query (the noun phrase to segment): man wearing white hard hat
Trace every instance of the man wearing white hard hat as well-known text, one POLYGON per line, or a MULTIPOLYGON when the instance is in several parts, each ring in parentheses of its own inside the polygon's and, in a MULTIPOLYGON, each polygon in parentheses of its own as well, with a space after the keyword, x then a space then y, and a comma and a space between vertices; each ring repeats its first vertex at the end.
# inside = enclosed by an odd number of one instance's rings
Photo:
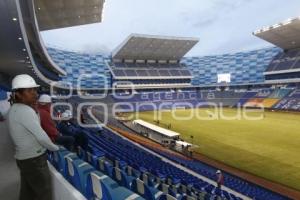
POLYGON ((224 183, 224 177, 221 171, 222 170, 218 170, 216 171, 217 181, 217 188, 221 189, 221 187, 224 183))
POLYGON ((65 146, 68 150, 73 151, 74 149, 74 143, 75 139, 71 136, 64 136, 59 133, 54 122, 51 117, 51 108, 52 100, 50 96, 46 94, 42 94, 39 98, 38 103, 38 110, 40 117, 41 121, 41 125, 52 141, 53 142, 57 144, 65 146))
POLYGON ((43 200, 52 200, 52 193, 51 178, 47 162, 46 150, 53 151, 59 150, 59 147, 52 142, 45 131, 41 128, 39 117, 33 108, 37 100, 37 89, 39 86, 32 77, 26 74, 18 75, 12 80, 12 105, 8 113, 7 121, 10 134, 15 146, 15 156, 18 167, 20 169, 21 181, 20 200, 36 199, 43 200))

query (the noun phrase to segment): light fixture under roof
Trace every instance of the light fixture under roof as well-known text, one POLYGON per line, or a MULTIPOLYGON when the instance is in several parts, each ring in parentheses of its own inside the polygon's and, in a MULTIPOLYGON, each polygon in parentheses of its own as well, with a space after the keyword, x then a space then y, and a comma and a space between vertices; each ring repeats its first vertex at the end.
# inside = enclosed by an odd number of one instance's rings
POLYGON ((21 50, 25 52, 27 50, 25 48, 21 50))
POLYGON ((290 18, 285 21, 281 23, 284 25, 286 25, 292 23, 292 20, 294 20, 290 18))
POLYGON ((18 40, 22 40, 21 36, 20 38, 19 36, 18 40))
POLYGON ((260 30, 258 30, 253 33, 257 34, 263 32, 260 30))
POLYGON ((17 18, 12 18, 13 21, 17 21, 17 18))

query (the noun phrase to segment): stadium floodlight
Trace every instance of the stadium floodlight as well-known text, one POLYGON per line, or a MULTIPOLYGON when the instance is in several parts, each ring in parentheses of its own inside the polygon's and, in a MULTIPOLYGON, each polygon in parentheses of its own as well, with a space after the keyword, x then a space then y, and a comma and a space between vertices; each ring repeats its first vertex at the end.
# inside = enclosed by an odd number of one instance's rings
POLYGON ((17 18, 12 18, 13 21, 17 21, 17 18))
POLYGON ((281 26, 281 24, 277 24, 273 25, 273 28, 277 28, 281 26))
POLYGON ((268 25, 267 27, 263 27, 262 30, 262 32, 269 31, 270 29, 270 27, 268 25))
POLYGON ((291 23, 292 21, 292 19, 290 18, 285 21, 281 23, 283 24, 281 25, 286 25, 291 23))
POLYGON ((262 31, 261 30, 257 30, 253 32, 254 35, 258 34, 262 31))

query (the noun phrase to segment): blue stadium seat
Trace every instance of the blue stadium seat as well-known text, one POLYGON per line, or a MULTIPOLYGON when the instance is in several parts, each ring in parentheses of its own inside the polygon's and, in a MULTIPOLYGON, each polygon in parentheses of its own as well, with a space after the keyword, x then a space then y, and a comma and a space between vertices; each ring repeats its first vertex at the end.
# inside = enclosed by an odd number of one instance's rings
POLYGON ((181 183, 179 187, 178 188, 178 189, 181 194, 185 194, 190 195, 192 194, 192 189, 193 185, 192 184, 188 184, 186 185, 182 183, 181 183))
POLYGON ((67 180, 69 180, 72 185, 81 192, 84 196, 88 195, 86 194, 87 180, 88 176, 91 172, 95 171, 94 167, 93 167, 86 162, 76 159, 78 160, 73 160, 72 158, 68 157, 66 157, 68 170, 67 176, 67 180))
POLYGON ((157 187, 158 185, 155 181, 154 177, 151 177, 149 173, 148 175, 147 172, 145 172, 140 175, 140 179, 147 185, 151 187, 157 187))
POLYGON ((168 194, 164 194, 160 196, 158 200, 176 200, 178 199, 168 194))
POLYGON ((140 177, 140 174, 142 174, 138 171, 132 168, 132 167, 128 165, 125 167, 125 171, 128 176, 136 177, 136 178, 140 177))
POLYGON ((100 158, 98 159, 99 165, 99 170, 108 175, 111 177, 112 177, 113 165, 106 160, 102 158, 100 158))
POLYGON ((52 163, 55 168, 65 177, 66 177, 67 173, 67 165, 66 158, 69 157, 73 159, 73 160, 78 159, 79 159, 77 155, 76 154, 69 151, 65 149, 64 149, 57 151, 53 152, 53 159, 52 163))
POLYGON ((88 200, 127 200, 125 199, 132 200, 143 200, 143 198, 137 194, 132 192, 124 187, 120 187, 117 183, 107 176, 100 172, 96 171, 91 173, 90 174, 88 178, 87 187, 87 194, 88 200))
POLYGON ((181 183, 181 180, 177 178, 169 176, 168 176, 166 180, 167 182, 167 184, 172 185, 176 185, 181 183))
POLYGON ((80 159, 87 161, 87 152, 79 146, 77 148, 77 152, 79 153, 77 153, 80 159))
POLYGON ((155 188, 147 186, 143 181, 139 179, 135 179, 134 181, 133 179, 131 190, 139 194, 144 198, 147 200, 155 200, 159 198, 159 197, 164 193, 155 188))
POLYGON ((122 170, 116 167, 114 167, 112 173, 112 178, 119 183, 119 185, 123 186, 127 188, 131 188, 132 182, 132 181, 136 179, 135 177, 126 175, 126 173, 122 170))
POLYGON ((114 165, 116 167, 121 169, 125 169, 127 165, 128 164, 124 161, 120 160, 115 160, 114 165))
POLYGON ((89 152, 86 152, 86 161, 88 162, 97 169, 99 169, 99 160, 104 159, 105 154, 103 152, 97 151, 98 152, 94 152, 93 154, 89 152))

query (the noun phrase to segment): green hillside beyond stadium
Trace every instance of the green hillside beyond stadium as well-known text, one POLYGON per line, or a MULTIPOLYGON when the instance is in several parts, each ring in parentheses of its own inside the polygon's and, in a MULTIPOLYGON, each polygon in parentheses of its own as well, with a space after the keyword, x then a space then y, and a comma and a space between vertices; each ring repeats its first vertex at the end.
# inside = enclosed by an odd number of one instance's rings
MULTIPOLYGON (((223 162, 229 165, 281 184, 300 190, 300 114, 273 112, 266 112, 263 114, 259 111, 250 111, 246 113, 251 117, 256 117, 263 116, 261 120, 237 119, 225 120, 227 119, 214 119, 214 117, 220 117, 220 114, 208 113, 214 111, 211 109, 197 109, 187 110, 181 109, 173 112, 169 111, 161 111, 160 126, 164 127, 171 123, 171 130, 181 133, 181 138, 196 145, 195 151, 199 152, 209 157, 223 162), (180 117, 187 117, 191 115, 191 119, 186 120, 180 119, 174 119, 173 115, 180 117), (198 112, 198 117, 194 114, 198 112), (208 119, 198 119, 204 117, 208 119)), ((158 114, 153 111, 136 113, 135 117, 153 123, 158 114)), ((232 117, 236 115, 238 111, 234 109, 223 109, 224 116, 232 117)))

